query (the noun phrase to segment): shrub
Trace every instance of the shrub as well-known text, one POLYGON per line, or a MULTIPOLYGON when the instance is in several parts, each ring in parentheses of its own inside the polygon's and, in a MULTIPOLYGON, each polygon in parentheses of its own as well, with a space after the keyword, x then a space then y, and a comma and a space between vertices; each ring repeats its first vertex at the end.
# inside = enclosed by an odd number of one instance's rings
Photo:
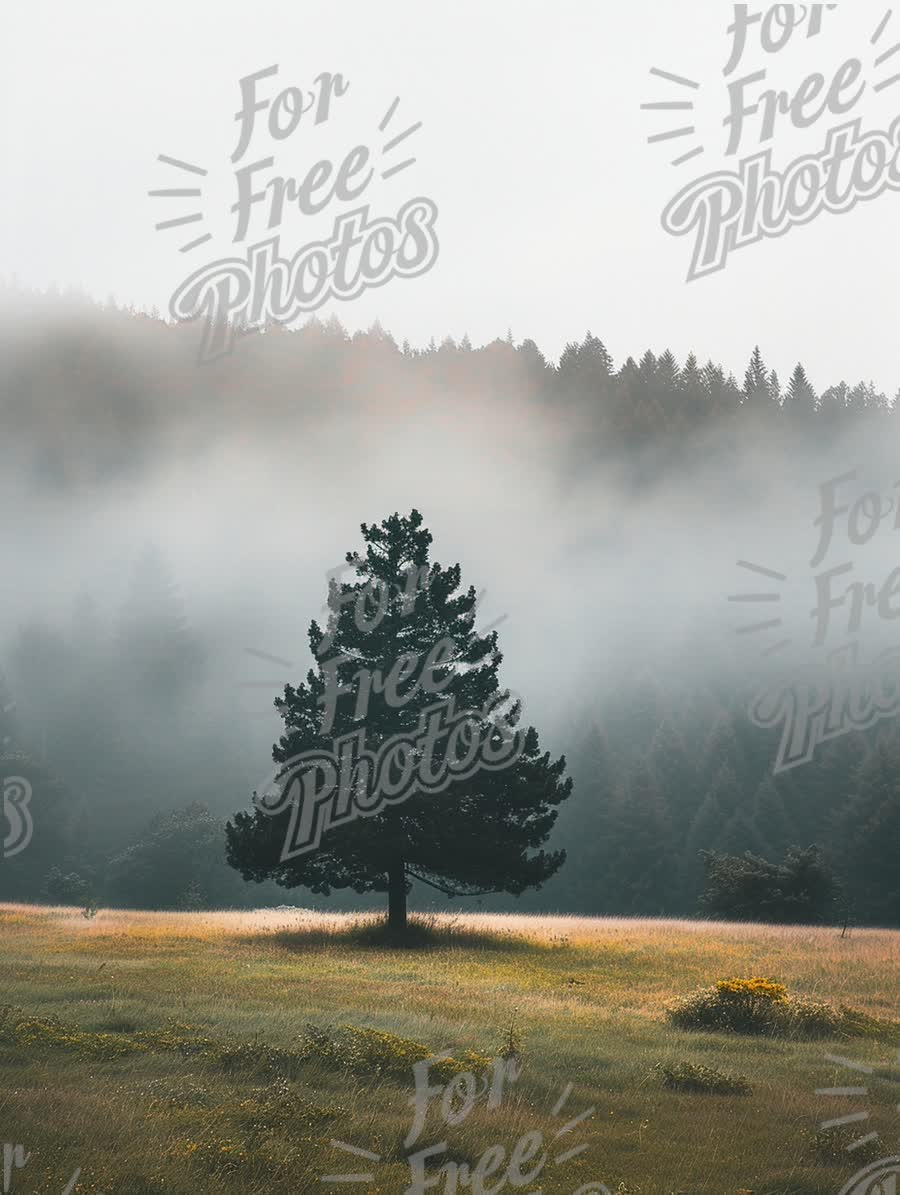
MULTIPOLYGON (((30 1016, 11 1006, 0 1006, 0 1042, 28 1048, 52 1048, 91 1058, 111 1058, 139 1052, 176 1053, 185 1058, 196 1058, 216 1070, 226 1072, 257 1072, 270 1079, 294 1077, 309 1061, 325 1061, 352 1073, 367 1076, 394 1076, 408 1080, 413 1064, 431 1057, 433 1052, 423 1044, 375 1029, 344 1026, 332 1030, 309 1025, 293 1047, 279 1047, 256 1041, 218 1040, 202 1035, 191 1026, 172 1023, 164 1029, 121 1034, 95 1032, 68 1025, 55 1016, 43 1017, 30 1016)), ((469 1050, 433 1064, 432 1073, 446 1082, 464 1071, 482 1076, 494 1061, 488 1055, 469 1050)))
POLYGON ((840 887, 820 848, 814 845, 803 849, 791 846, 780 865, 748 852, 741 856, 733 856, 706 851, 700 853, 706 869, 706 887, 700 903, 707 915, 733 920, 746 920, 776 923, 821 923, 834 914, 840 893, 840 887))
POLYGON ((862 1166, 883 1158, 886 1148, 884 1142, 876 1138, 859 1145, 853 1145, 858 1135, 853 1126, 843 1125, 819 1129, 805 1134, 804 1152, 818 1161, 838 1165, 846 1165, 850 1157, 862 1166), (853 1146, 852 1153, 848 1147, 853 1146))
POLYGON ((40 897, 54 904, 80 904, 84 905, 90 894, 90 883, 77 872, 63 873, 59 867, 53 865, 47 874, 40 891, 40 897))
POLYGON ((27 1015, 21 1010, 8 1005, 0 1008, 0 1042, 27 1048, 50 1048, 72 1053, 83 1058, 96 1059, 108 1059, 122 1056, 143 1050, 145 1046, 112 1034, 87 1031, 68 1025, 55 1016, 40 1017, 27 1015))
POLYGON ((749 1095, 752 1089, 746 1078, 717 1070, 709 1066, 685 1062, 681 1062, 673 1065, 657 1064, 651 1070, 661 1076, 663 1085, 671 1090, 727 1095, 749 1095))
POLYGON ((784 1011, 785 1027, 790 1036, 805 1039, 811 1039, 854 1035, 844 1033, 844 1020, 841 1013, 829 1004, 804 997, 793 997, 788 1000, 784 1011))
POLYGON ((753 1034, 775 1034, 784 1025, 784 1008, 788 1001, 785 987, 772 980, 756 977, 748 980, 734 979, 719 981, 714 987, 701 990, 677 1001, 668 1007, 667 1014, 671 1023, 680 1028, 688 1029, 753 1034))
MULTIPOLYGON (((432 1051, 420 1043, 378 1030, 343 1025, 336 1030, 324 1030, 310 1024, 300 1041, 300 1051, 308 1056, 325 1059, 356 1074, 375 1075, 389 1075, 406 1078, 410 1075, 413 1065, 432 1056, 432 1051)), ((465 1072, 482 1074, 490 1067, 492 1059, 486 1055, 472 1051, 464 1051, 456 1058, 447 1058, 433 1065, 432 1070, 435 1077, 448 1081, 456 1075, 465 1072)))
POLYGON ((688 1030, 775 1036, 805 1040, 833 1037, 851 1038, 865 1036, 888 1042, 900 1042, 900 1024, 875 1018, 845 1006, 836 1009, 829 1004, 801 996, 790 996, 783 985, 771 979, 756 977, 749 979, 731 979, 718 981, 713 987, 703 989, 673 1002, 666 1009, 667 1019, 676 1027, 688 1030))
POLYGON ((196 802, 185 807, 155 815, 138 840, 108 861, 104 902, 108 906, 159 909, 182 908, 192 912, 201 907, 219 907, 233 903, 241 883, 224 860, 224 823, 203 804, 196 802))

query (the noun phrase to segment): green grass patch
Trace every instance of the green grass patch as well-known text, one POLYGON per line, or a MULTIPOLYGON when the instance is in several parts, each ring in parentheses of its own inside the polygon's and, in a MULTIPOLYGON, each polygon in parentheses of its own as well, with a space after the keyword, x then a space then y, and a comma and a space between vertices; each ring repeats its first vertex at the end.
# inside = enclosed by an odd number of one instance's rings
POLYGON ((684 1061, 674 1064, 656 1064, 651 1070, 661 1078, 663 1086, 671 1090, 686 1092, 722 1095, 749 1095, 752 1089, 748 1080, 744 1077, 721 1071, 707 1065, 684 1061))

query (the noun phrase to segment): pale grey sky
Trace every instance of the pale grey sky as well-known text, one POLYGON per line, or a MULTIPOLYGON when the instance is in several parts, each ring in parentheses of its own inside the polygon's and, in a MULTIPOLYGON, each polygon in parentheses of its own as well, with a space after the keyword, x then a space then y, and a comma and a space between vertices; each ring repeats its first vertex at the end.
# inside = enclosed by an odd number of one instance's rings
MULTIPOLYGON (((801 358, 816 386, 871 378, 891 395, 900 385, 894 330, 900 194, 887 192, 843 215, 822 214, 808 225, 733 253, 722 272, 686 283, 692 245, 663 231, 659 216, 668 199, 692 178, 736 162, 724 157, 725 80, 732 6, 713 0, 676 5, 662 0, 576 0, 431 3, 347 0, 331 5, 264 0, 244 6, 225 0, 157 0, 150 6, 115 0, 31 0, 6 12, 2 73, 2 271, 32 285, 80 286, 95 296, 162 308, 189 270, 236 250, 231 244, 232 167, 242 77, 277 63, 280 71, 268 98, 291 83, 307 88, 321 71, 340 72, 351 85, 322 126, 303 121, 292 137, 276 145, 261 125, 245 161, 275 152, 274 172, 302 177, 318 157, 340 161, 357 142, 379 144, 378 123, 396 95, 401 99, 393 130, 421 120, 424 127, 407 142, 417 164, 367 191, 373 215, 392 215, 412 196, 430 197, 438 207, 439 258, 431 272, 322 309, 355 330, 377 318, 399 338, 418 344, 467 333, 476 345, 511 330, 517 341, 531 336, 550 357, 588 328, 603 338, 617 362, 648 347, 721 360, 740 377, 755 342, 784 379, 801 358), (179 201, 148 198, 146 191, 186 182, 155 159, 162 153, 204 166, 204 225, 214 240, 191 255, 177 252, 185 231, 155 232, 153 223, 180 213, 179 201), (647 145, 647 137, 679 123, 695 123, 696 138, 647 145), (640 111, 641 102, 696 99, 694 113, 640 111), (655 66, 701 83, 694 91, 649 76, 655 66), (706 155, 675 169, 670 160, 702 141, 706 155)), ((824 13, 821 34, 808 39, 801 30, 777 56, 761 53, 756 25, 737 75, 768 67, 768 84, 795 89, 812 70, 831 78, 844 59, 858 54, 866 65, 867 92, 849 116, 883 130, 900 114, 900 87, 873 88, 900 68, 872 71, 871 39, 888 5, 858 0, 824 13)), ((837 118, 828 112, 802 132, 783 119, 771 143, 776 166, 821 149, 837 118)), ((336 201, 318 218, 292 212, 280 231, 289 253, 324 235, 345 205, 336 201)), ((900 40, 899 13, 877 47, 883 54, 900 40)), ((742 155, 759 149, 750 129, 742 155)))

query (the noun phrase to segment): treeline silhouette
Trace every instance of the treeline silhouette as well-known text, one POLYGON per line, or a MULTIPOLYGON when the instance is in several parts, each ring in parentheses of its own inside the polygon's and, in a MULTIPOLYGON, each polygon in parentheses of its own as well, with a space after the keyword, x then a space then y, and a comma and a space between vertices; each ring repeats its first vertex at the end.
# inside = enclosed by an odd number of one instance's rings
POLYGON ((492 403, 500 413, 511 403, 558 417, 560 462, 566 470, 595 471, 603 462, 640 463, 642 450, 657 449, 648 473, 645 459, 635 478, 646 481, 668 457, 678 462, 714 434, 723 457, 750 432, 796 438, 808 446, 823 443, 847 428, 900 419, 900 405, 867 381, 830 383, 818 391, 799 362, 785 381, 767 366, 760 348, 753 348, 742 378, 690 353, 680 363, 670 348, 615 363, 604 343, 591 332, 567 345, 557 363, 549 362, 532 338, 514 344, 511 334, 476 349, 465 336, 458 343, 448 337, 423 349, 397 343, 377 322, 365 332, 348 333, 335 315, 322 322, 314 316, 296 330, 275 326, 238 338, 231 355, 199 364, 201 325, 169 323, 155 315, 96 304, 82 296, 29 293, 8 286, 0 289, 0 302, 8 314, 0 325, 0 400, 7 455, 37 479, 59 487, 128 475, 177 447, 200 449, 204 436, 273 424, 285 428, 373 409, 388 426, 439 408, 456 420, 464 420, 467 403, 492 403))
MULTIPOLYGON (((135 477, 178 455, 201 454, 210 437, 252 429, 259 437, 377 410, 383 435, 432 409, 461 427, 473 405, 547 414, 561 435, 547 445, 547 471, 617 474, 648 485, 664 467, 677 477, 713 441, 721 459, 777 436, 806 446, 831 443, 847 429, 870 428, 873 444, 900 419, 900 405, 864 382, 815 388, 799 364, 784 385, 754 348, 742 380, 689 354, 680 364, 669 350, 616 364, 601 341, 589 333, 549 363, 532 340, 499 339, 481 348, 447 339, 419 350, 396 342, 380 325, 350 336, 336 318, 240 338, 230 357, 198 365, 199 329, 71 296, 38 295, 7 287, 0 333, 0 410, 5 471, 52 492, 135 477)), ((93 891, 102 902, 163 907, 322 902, 306 893, 246 885, 225 865, 222 827, 269 761, 255 754, 213 643, 187 623, 174 579, 160 554, 148 550, 141 559, 118 617, 100 616, 88 598, 77 603, 66 628, 25 621, 6 650, 0 724, 4 756, 33 782, 35 821, 43 817, 44 832, 0 869, 0 899, 64 899, 93 891)), ((900 741, 891 722, 833 740, 803 767, 773 776, 775 742, 746 717, 748 694, 735 674, 717 684, 688 666, 677 685, 645 674, 615 682, 586 720, 576 711, 553 749, 565 751, 576 783, 549 844, 568 850, 567 865, 542 891, 488 906, 645 915, 694 915, 704 883, 700 851, 752 852, 777 861, 791 845, 821 843, 845 887, 848 909, 859 922, 900 925, 900 889, 895 853, 900 839, 900 741)), ((360 517, 379 517, 368 494, 360 517)), ((333 908, 366 903, 338 895, 333 908)))

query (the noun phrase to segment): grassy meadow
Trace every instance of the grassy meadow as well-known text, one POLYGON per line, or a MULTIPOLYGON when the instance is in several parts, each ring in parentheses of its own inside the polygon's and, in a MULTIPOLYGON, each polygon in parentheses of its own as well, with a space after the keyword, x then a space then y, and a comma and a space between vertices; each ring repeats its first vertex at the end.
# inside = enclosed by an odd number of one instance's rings
POLYGON ((867 1160, 900 1152, 900 1096, 896 999, 900 932, 666 921, 482 915, 440 916, 421 926, 416 949, 388 946, 372 919, 289 910, 210 913, 101 912, 89 920, 78 909, 1 905, 0 1143, 21 1143, 30 1155, 24 1168, 10 1170, 10 1195, 61 1195, 77 1170, 76 1195, 200 1195, 356 1191, 371 1195, 398 1195, 412 1186, 409 1152, 446 1141, 448 1151, 428 1169, 421 1191, 453 1191, 447 1161, 474 1169, 491 1146, 498 1169, 485 1169, 483 1185, 457 1174, 456 1192, 519 1190, 555 1195, 602 1183, 614 1195, 834 1195, 867 1160), (866 1034, 809 1041, 674 1029, 665 1017, 667 1003, 723 978, 753 976, 776 978, 793 993, 867 1013, 866 1034), (478 1075, 479 1098, 462 1119, 463 1078, 445 1107, 458 1124, 444 1123, 438 1092, 416 1143, 403 1145, 413 1121, 414 1061, 447 1050, 451 1058, 431 1078, 436 1088, 469 1069, 478 1075), (686 1063, 745 1079, 749 1093, 667 1087, 663 1070, 686 1063), (522 1074, 507 1084, 499 1108, 487 1105, 485 1061, 501 1054, 514 1060, 522 1074), (547 1151, 542 1172, 516 1188, 505 1165, 523 1134, 534 1133, 530 1167, 547 1151), (824 1133, 820 1123, 865 1110, 869 1119, 824 1133), (867 1091, 847 1096, 817 1096, 816 1089, 853 1085, 867 1091), (874 1132, 879 1137, 848 1152, 847 1143, 874 1132), (356 1174, 359 1182, 322 1181, 356 1174))

